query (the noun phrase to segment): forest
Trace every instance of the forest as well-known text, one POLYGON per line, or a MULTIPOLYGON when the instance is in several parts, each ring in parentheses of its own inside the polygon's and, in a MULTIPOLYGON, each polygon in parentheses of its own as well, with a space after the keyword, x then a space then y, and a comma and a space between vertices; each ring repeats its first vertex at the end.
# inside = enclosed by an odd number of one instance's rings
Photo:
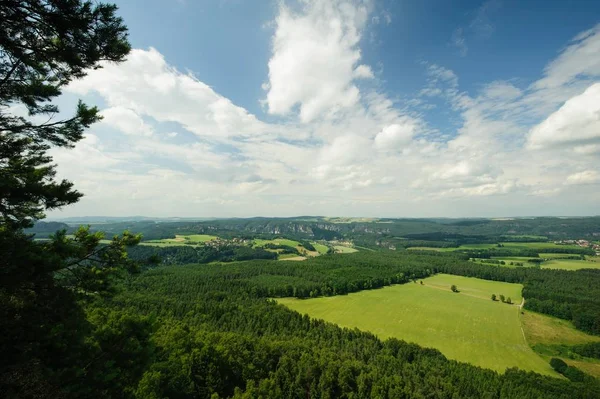
MULTIPOLYGON (((341 294, 354 289, 373 289, 388 283, 406 283, 442 269, 466 275, 475 273, 466 269, 452 268, 456 261, 454 257, 421 255, 405 256, 357 253, 349 255, 329 255, 301 263, 282 263, 255 261, 226 265, 163 267, 149 270, 121 286, 121 291, 109 301, 90 303, 88 312, 104 315, 98 320, 134 320, 142 325, 153 322, 155 331, 145 336, 141 327, 136 342, 125 347, 143 353, 146 364, 137 363, 139 384, 130 390, 137 397, 307 397, 469 397, 473 398, 554 397, 559 398, 594 397, 600 393, 600 382, 590 377, 581 382, 569 382, 515 370, 501 374, 445 359, 439 352, 393 339, 382 342, 369 333, 345 329, 300 315, 274 303, 268 297, 293 295, 341 294)), ((127 364, 118 364, 113 385, 126 389, 126 378, 132 378, 127 364)), ((506 274, 502 279, 513 282, 524 277, 506 274)), ((501 278, 500 274, 478 277, 501 278)), ((573 287, 582 281, 573 280, 573 287)))

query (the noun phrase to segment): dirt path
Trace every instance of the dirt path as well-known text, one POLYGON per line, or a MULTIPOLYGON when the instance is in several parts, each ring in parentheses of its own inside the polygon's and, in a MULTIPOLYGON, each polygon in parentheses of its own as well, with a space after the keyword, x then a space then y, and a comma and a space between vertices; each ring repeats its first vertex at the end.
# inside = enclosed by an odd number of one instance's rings
POLYGON ((519 306, 519 314, 520 326, 523 338, 525 342, 526 343, 527 343, 527 339, 526 339, 523 327, 523 321, 520 313, 522 313, 522 310, 525 302, 525 298, 523 297, 522 296, 522 301, 520 305, 519 306))

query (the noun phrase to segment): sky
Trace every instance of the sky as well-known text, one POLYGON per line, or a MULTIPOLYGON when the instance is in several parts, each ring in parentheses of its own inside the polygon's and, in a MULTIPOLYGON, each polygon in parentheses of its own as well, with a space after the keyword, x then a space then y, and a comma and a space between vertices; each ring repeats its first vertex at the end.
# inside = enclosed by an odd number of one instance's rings
POLYGON ((108 64, 69 84, 57 102, 65 116, 71 114, 78 99, 99 106, 104 119, 91 127, 74 149, 52 149, 60 178, 70 179, 85 196, 79 203, 48 213, 51 218, 78 216, 233 217, 314 215, 382 217, 444 217, 571 216, 600 214, 600 2, 537 0, 448 1, 444 0, 264 0, 117 0, 133 49, 124 63, 108 64))

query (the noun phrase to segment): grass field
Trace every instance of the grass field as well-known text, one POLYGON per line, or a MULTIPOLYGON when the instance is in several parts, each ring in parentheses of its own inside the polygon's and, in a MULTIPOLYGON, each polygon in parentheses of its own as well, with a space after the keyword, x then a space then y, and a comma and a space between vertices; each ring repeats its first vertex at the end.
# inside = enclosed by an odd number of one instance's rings
POLYGON ((143 241, 139 245, 146 245, 164 247, 168 246, 187 245, 199 245, 212 240, 218 238, 217 236, 210 235, 195 234, 191 235, 176 235, 174 239, 166 239, 143 241))
POLYGON ((541 266, 544 269, 556 269, 573 270, 577 270, 585 268, 594 269, 600 269, 600 262, 598 262, 587 260, 556 259, 548 261, 542 263, 541 266))
MULTIPOLYGON (((552 269, 577 270, 586 268, 593 269, 600 269, 600 262, 591 259, 585 260, 566 259, 557 257, 550 260, 540 263, 542 269, 552 269)), ((530 267, 536 265, 528 261, 529 257, 494 257, 494 260, 503 261, 507 264, 499 266, 514 268, 518 266, 510 265, 510 262, 516 262, 523 263, 523 267, 530 267)))
POLYGON ((588 358, 571 359, 567 356, 560 356, 554 347, 564 345, 574 345, 600 341, 600 337, 587 334, 576 329, 571 322, 553 317, 525 310, 522 320, 524 331, 527 341, 535 351, 539 353, 542 358, 549 362, 552 357, 559 357, 569 364, 574 366, 591 375, 600 378, 600 360, 588 358))
POLYGON ((447 252, 451 252, 456 250, 459 248, 448 248, 428 247, 409 247, 408 250, 413 250, 430 251, 447 252))
POLYGON ((600 341, 600 337, 590 335, 576 329, 570 321, 565 320, 525 310, 522 316, 522 321, 526 338, 529 344, 533 346, 538 344, 547 345, 554 345, 558 344, 569 345, 581 344, 591 342, 600 341))
POLYGON ((316 242, 312 242, 312 244, 319 254, 325 254, 327 253, 329 248, 325 245, 316 242))
POLYGON ((283 238, 277 238, 271 240, 259 239, 255 239, 253 243, 253 247, 256 248, 263 247, 268 244, 281 245, 288 246, 297 249, 302 256, 300 256, 293 254, 283 254, 279 256, 279 260, 304 260, 308 257, 315 257, 327 252, 327 248, 325 245, 312 242, 314 243, 311 244, 315 247, 315 251, 310 251, 303 247, 299 241, 292 240, 283 238), (284 256, 286 255, 293 255, 291 256, 284 256))
POLYGON ((345 246, 337 245, 333 247, 336 252, 339 253, 351 253, 358 252, 358 250, 354 248, 345 246))
MULTIPOLYGON (((558 245, 551 242, 502 242, 503 248, 508 249, 531 249, 542 250, 546 248, 567 248, 571 249, 580 247, 576 245, 558 245)), ((496 244, 466 244, 460 246, 459 249, 479 249, 498 248, 496 244)))
MULTIPOLYGON (((466 244, 456 248, 446 248, 424 247, 412 247, 407 249, 416 250, 427 250, 447 252, 459 250, 464 250, 487 249, 493 248, 516 249, 527 249, 542 250, 548 248, 567 248, 571 249, 576 248, 581 248, 576 245, 558 245, 551 242, 502 242, 503 247, 498 247, 497 244, 466 244)), ((565 254, 556 254, 560 256, 565 254)))
POLYGON ((253 246, 256 247, 262 247, 267 244, 282 245, 288 246, 294 248, 298 247, 301 244, 297 241, 281 238, 276 238, 278 239, 269 240, 259 239, 255 239, 254 242, 253 246))
POLYGON ((347 327, 371 331, 383 339, 393 337, 439 349, 446 357, 502 372, 508 367, 516 366, 522 369, 557 376, 548 364, 531 349, 525 340, 521 328, 518 306, 490 301, 491 294, 504 294, 518 304, 521 300, 521 285, 440 274, 423 280, 424 285, 412 283, 359 292, 343 296, 326 297, 302 300, 291 298, 277 300, 294 310, 347 327), (457 285, 460 293, 450 292, 451 284, 457 285))

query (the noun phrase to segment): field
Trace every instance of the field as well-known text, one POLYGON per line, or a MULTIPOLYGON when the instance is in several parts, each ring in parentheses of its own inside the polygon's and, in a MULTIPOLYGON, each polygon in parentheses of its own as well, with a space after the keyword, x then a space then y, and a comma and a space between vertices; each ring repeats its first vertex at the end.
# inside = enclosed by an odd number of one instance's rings
POLYGON ((336 252, 339 253, 353 253, 358 251, 358 250, 351 247, 337 245, 333 247, 336 252))
MULTIPOLYGON (((573 270, 577 270, 586 268, 591 269, 600 269, 600 262, 598 262, 596 257, 586 257, 586 260, 570 259, 564 259, 564 257, 549 257, 550 260, 540 263, 542 269, 554 269, 573 270)), ((509 264, 517 262, 522 263, 524 267, 530 267, 535 265, 527 261, 533 258, 525 257, 494 257, 493 260, 503 261, 507 264, 500 266, 507 267, 517 267, 509 264)), ((539 258, 544 258, 541 253, 539 258)))
MULTIPOLYGON (((533 249, 542 251, 547 248, 562 248, 575 249, 580 247, 576 245, 558 245, 551 242, 502 242, 503 247, 498 247, 497 243, 471 244, 464 244, 457 248, 418 247, 410 247, 409 250, 424 250, 448 252, 459 250, 477 250, 497 248, 510 249, 533 249)), ((548 254, 548 258, 555 257, 574 256, 567 254, 548 254)))
POLYGON ((277 239, 270 240, 258 239, 254 239, 254 243, 253 246, 256 247, 262 247, 267 244, 282 245, 288 246, 294 248, 298 247, 301 244, 297 241, 288 239, 281 238, 277 238, 277 239))
POLYGON ((210 235, 192 234, 194 235, 176 235, 174 239, 166 239, 143 241, 139 244, 141 245, 159 246, 161 247, 183 245, 199 245, 217 238, 216 236, 210 235))
POLYGON ((502 372, 508 367, 516 367, 549 375, 556 375, 547 362, 537 355, 525 341, 520 322, 518 305, 510 305, 490 300, 492 294, 502 294, 519 304, 522 285, 489 281, 471 278, 440 274, 423 280, 424 285, 411 283, 355 293, 343 296, 325 297, 304 300, 287 298, 277 300, 294 310, 347 327, 370 331, 382 338, 394 337, 438 349, 447 357, 502 372), (455 294, 449 289, 452 284, 456 285, 460 292, 455 294))
MULTIPOLYGON (((509 249, 535 249, 542 250, 546 248, 562 248, 575 249, 580 247, 576 245, 558 245, 551 242, 502 242, 502 248, 509 249)), ((460 246, 459 249, 481 249, 498 248, 497 244, 466 244, 460 246)))
POLYGON ((596 269, 600 269, 600 262, 597 262, 589 260, 582 260, 560 259, 555 259, 541 263, 541 267, 545 269, 553 269, 576 270, 585 268, 596 269))
MULTIPOLYGON (((301 256, 294 254, 283 254, 279 255, 279 260, 304 260, 308 257, 314 257, 326 253, 328 249, 325 245, 316 243, 310 243, 315 247, 315 251, 310 251, 303 247, 299 241, 289 239, 281 238, 271 239, 273 240, 258 239, 254 239, 253 246, 255 248, 263 247, 268 244, 281 245, 286 246, 297 249, 301 256)), ((273 251, 278 252, 277 249, 273 251)))
POLYGON ((552 253, 539 253, 539 257, 546 259, 556 259, 567 258, 575 256, 578 256, 573 254, 552 253))
POLYGON ((522 320, 525 334, 527 341, 540 356, 548 361, 553 357, 559 357, 569 364, 574 366, 595 377, 600 378, 600 360, 587 358, 572 359, 567 356, 560 356, 560 346, 567 345, 574 345, 600 341, 600 337, 587 334, 581 331, 575 329, 571 322, 529 311, 525 311, 522 320))
POLYGON ((539 345, 553 345, 557 344, 572 345, 581 344, 589 342, 600 341, 600 337, 590 335, 576 329, 571 322, 561 319, 529 311, 525 311, 522 317, 522 320, 527 341, 532 346, 539 345))
POLYGON ((325 254, 328 252, 329 248, 325 245, 316 242, 312 242, 312 244, 315 248, 319 254, 325 254))

